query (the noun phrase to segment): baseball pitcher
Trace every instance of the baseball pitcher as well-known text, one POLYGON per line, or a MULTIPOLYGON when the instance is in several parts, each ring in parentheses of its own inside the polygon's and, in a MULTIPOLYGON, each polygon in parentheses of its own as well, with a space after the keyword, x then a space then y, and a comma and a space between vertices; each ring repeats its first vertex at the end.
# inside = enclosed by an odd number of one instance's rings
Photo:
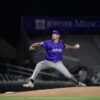
POLYGON ((51 40, 47 40, 39 43, 33 43, 29 48, 29 50, 34 50, 36 48, 41 46, 45 48, 46 53, 45 55, 45 59, 44 61, 40 61, 39 64, 38 62, 34 70, 32 75, 31 76, 29 81, 25 84, 23 84, 23 87, 28 87, 33 88, 34 86, 34 81, 39 73, 42 69, 53 68, 57 70, 62 73, 65 77, 69 79, 75 83, 77 84, 75 85, 82 86, 86 86, 85 84, 78 81, 68 70, 65 66, 62 61, 62 55, 63 49, 78 49, 81 47, 79 46, 81 45, 77 44, 73 46, 66 44, 60 39, 61 34, 60 33, 58 30, 53 30, 52 38, 51 40))

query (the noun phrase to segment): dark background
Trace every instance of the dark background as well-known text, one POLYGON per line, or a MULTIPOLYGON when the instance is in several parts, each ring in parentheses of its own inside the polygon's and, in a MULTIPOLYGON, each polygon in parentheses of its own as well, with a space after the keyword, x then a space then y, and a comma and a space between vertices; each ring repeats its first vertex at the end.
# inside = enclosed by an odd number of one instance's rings
POLYGON ((89 1, 83 0, 51 0, 20 0, 21 1, 15 0, 17 1, 13 0, 9 1, 10 0, 2 0, 0 3, 0 37, 8 40, 13 44, 15 45, 18 40, 19 42, 20 34, 20 30, 21 16, 27 16, 25 15, 32 16, 72 16, 76 17, 91 16, 98 16, 99 14, 99 8, 100 10, 99 1, 97 0, 87 0, 89 1))

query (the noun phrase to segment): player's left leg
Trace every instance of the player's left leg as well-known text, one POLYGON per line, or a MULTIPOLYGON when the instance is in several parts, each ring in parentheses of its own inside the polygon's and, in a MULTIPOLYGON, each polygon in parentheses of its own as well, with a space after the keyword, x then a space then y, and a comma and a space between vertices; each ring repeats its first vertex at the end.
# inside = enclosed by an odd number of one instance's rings
POLYGON ((82 83, 77 80, 69 71, 61 61, 60 61, 56 63, 56 67, 55 68, 59 71, 66 77, 71 80, 78 85, 83 86, 84 86, 86 85, 82 83))
POLYGON ((38 63, 37 64, 34 70, 33 71, 33 72, 27 83, 23 84, 23 87, 27 87, 32 88, 34 87, 34 81, 38 75, 41 70, 44 69, 48 68, 47 63, 46 65, 46 60, 45 60, 43 61, 42 61, 38 63))

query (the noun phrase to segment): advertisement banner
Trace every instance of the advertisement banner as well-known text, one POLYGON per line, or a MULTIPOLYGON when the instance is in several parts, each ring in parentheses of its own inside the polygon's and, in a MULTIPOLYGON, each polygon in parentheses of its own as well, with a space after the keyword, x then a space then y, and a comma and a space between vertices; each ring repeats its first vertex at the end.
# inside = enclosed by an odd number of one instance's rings
POLYGON ((24 17, 23 18, 23 27, 26 32, 32 32, 36 33, 43 32, 47 32, 54 29, 57 29, 63 32, 68 32, 66 31, 71 32, 99 32, 100 30, 100 17, 84 17, 80 18, 72 17, 34 17, 26 16, 24 17))

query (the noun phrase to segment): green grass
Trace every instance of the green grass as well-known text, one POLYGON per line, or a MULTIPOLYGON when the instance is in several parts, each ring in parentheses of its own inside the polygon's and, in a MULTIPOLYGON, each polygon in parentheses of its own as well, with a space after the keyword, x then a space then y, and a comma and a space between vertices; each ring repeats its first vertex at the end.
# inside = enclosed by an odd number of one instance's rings
POLYGON ((78 97, 74 96, 70 97, 64 96, 50 97, 12 97, 8 96, 10 97, 4 96, 6 97, 2 96, 1 95, 0 100, 100 100, 100 96, 94 96, 88 97, 90 96, 78 96, 80 97, 76 96, 78 97))

